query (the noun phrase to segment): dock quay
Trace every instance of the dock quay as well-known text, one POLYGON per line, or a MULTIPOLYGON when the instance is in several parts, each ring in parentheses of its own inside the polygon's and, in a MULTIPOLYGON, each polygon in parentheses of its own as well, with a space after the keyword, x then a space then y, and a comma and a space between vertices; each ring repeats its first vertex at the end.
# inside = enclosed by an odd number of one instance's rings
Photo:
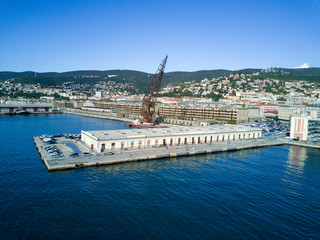
POLYGON ((288 142, 289 145, 291 145, 305 147, 311 148, 320 149, 320 144, 309 143, 301 142, 297 142, 291 141, 293 142, 288 142))
POLYGON ((245 149, 257 148, 287 144, 287 142, 262 138, 231 142, 231 141, 200 144, 152 148, 146 148, 134 150, 124 150, 116 152, 97 153, 92 151, 86 146, 79 141, 70 140, 62 137, 55 140, 57 140, 55 144, 49 144, 44 142, 38 137, 34 137, 34 142, 45 165, 48 171, 71 169, 94 166, 113 164, 147 160, 153 160, 165 158, 174 158, 184 156, 218 153, 218 152, 235 151, 245 149), (58 158, 52 158, 49 154, 46 149, 47 146, 53 146, 58 149, 63 154, 58 158), (76 147, 79 154, 73 155, 75 151, 76 147), (69 145, 73 143, 73 147, 69 145))
POLYGON ((78 111, 72 110, 63 110, 63 113, 75 115, 88 117, 104 119, 116 121, 128 122, 132 122, 134 120, 132 119, 121 117, 117 117, 105 115, 101 113, 100 114, 96 113, 93 113, 81 110, 76 110, 78 111))

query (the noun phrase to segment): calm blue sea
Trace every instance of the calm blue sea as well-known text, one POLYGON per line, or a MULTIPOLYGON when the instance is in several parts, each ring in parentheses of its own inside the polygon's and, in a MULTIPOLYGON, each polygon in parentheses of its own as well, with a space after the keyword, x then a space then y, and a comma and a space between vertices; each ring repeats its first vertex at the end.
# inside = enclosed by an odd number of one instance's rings
POLYGON ((320 239, 320 151, 301 147, 283 146, 197 156, 129 163, 64 171, 52 172, 47 171, 39 156, 32 139, 34 135, 66 133, 78 133, 82 130, 119 129, 124 128, 123 123, 69 115, 0 117, 1 146, 0 159, 0 239, 229 239, 320 239))

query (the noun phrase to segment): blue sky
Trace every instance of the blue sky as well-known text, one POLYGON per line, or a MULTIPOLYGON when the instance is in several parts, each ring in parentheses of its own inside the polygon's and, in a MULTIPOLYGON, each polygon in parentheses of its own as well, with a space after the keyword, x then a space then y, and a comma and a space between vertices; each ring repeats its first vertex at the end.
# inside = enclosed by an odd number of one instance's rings
POLYGON ((220 69, 265 68, 273 66, 293 68, 306 63, 314 67, 320 67, 320 0, 257 0, 253 1, 213 0, 182 1, 168 0, 141 0, 111 1, 95 0, 85 1, 67 0, 61 1, 35 0, 0 0, 0 71, 36 71, 40 72, 55 71, 128 69, 154 73, 163 58, 168 54, 167 71, 187 71, 220 69))

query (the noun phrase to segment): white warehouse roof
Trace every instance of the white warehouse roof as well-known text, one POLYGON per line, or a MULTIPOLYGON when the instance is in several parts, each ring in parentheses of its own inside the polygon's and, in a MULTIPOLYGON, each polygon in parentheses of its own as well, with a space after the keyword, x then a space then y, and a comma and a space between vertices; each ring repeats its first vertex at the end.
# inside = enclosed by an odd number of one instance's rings
POLYGON ((97 140, 112 140, 121 139, 128 138, 126 139, 134 138, 155 137, 172 136, 191 135, 195 135, 197 134, 202 135, 209 134, 232 133, 236 133, 252 131, 261 131, 261 128, 253 128, 248 126, 240 125, 212 125, 210 126, 199 127, 193 126, 181 126, 166 128, 159 128, 137 129, 132 129, 112 130, 90 131, 82 131, 82 133, 97 140))

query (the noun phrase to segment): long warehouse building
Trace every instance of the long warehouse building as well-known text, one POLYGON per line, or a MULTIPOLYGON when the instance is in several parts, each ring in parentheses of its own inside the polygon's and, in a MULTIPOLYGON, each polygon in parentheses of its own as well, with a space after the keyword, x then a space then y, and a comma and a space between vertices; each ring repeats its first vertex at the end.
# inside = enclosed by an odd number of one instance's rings
POLYGON ((33 114, 42 113, 52 113, 53 105, 51 104, 0 104, 0 114, 10 114, 14 113, 19 109, 23 109, 23 110, 33 114))
POLYGON ((262 135, 262 130, 259 128, 252 128, 247 126, 235 125, 212 125, 214 126, 198 127, 182 127, 184 126, 166 128, 133 129, 113 130, 91 131, 81 131, 81 141, 88 147, 96 152, 113 151, 129 149, 137 149, 157 147, 187 145, 219 142, 228 141, 236 141, 260 138, 262 135))

